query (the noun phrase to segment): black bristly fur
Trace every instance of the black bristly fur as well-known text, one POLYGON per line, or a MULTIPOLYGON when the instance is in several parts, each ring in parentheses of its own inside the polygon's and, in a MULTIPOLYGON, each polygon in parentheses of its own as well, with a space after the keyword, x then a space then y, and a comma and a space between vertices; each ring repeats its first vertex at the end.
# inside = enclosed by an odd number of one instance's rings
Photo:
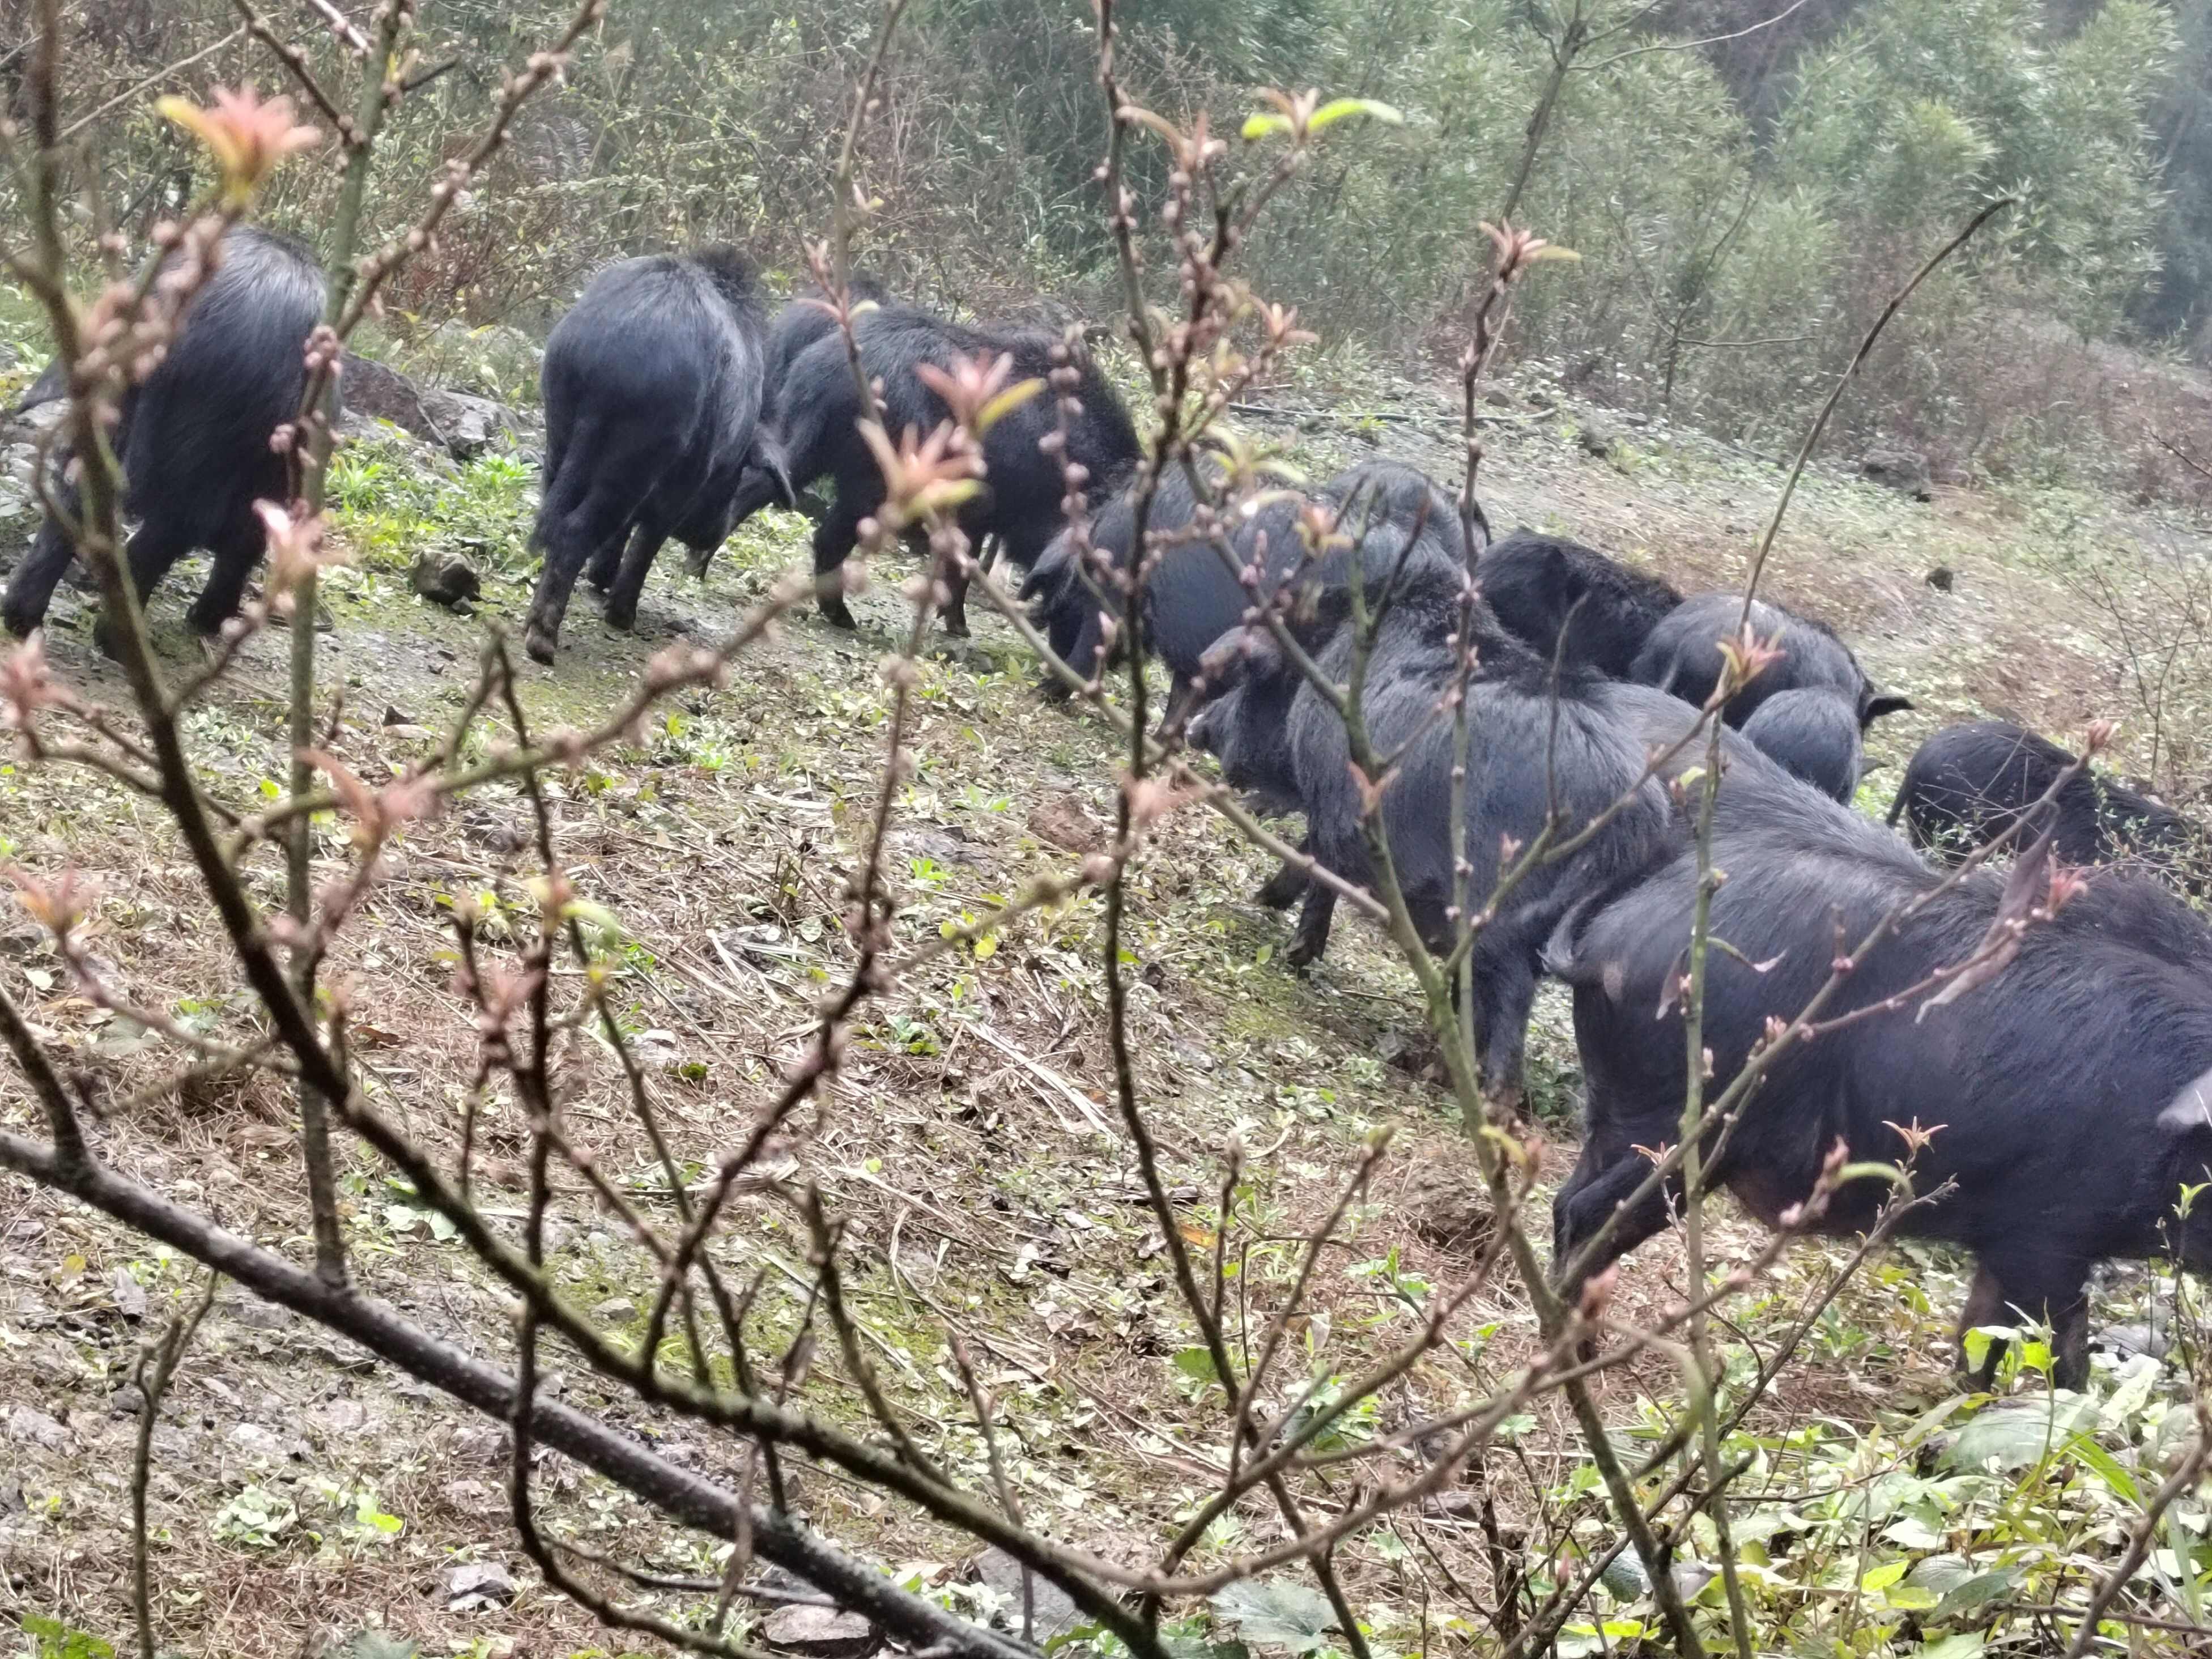
MULTIPOLYGON (((1139 440, 1124 407, 1093 361, 1078 355, 1075 414, 1065 457, 1039 448, 1060 422, 1049 383, 1060 337, 1032 330, 974 327, 945 321, 909 306, 891 304, 860 314, 854 329, 863 370, 881 389, 883 425, 895 443, 908 430, 926 435, 947 417, 946 405, 915 373, 925 362, 949 370, 964 360, 1011 356, 1012 380, 1046 380, 1048 387, 1003 416, 985 434, 985 486, 959 513, 960 524, 973 547, 994 534, 1014 565, 1027 571, 1065 525, 1063 459, 1086 469, 1086 489, 1094 500, 1120 488, 1139 459, 1139 440)), ((837 498, 812 538, 818 603, 824 617, 840 627, 855 625, 835 575, 857 544, 859 525, 882 507, 884 485, 878 462, 856 428, 863 413, 842 333, 829 333, 799 352, 781 381, 771 423, 785 476, 759 465, 749 471, 734 509, 738 521, 765 505, 795 505, 797 493, 818 480, 832 480, 837 498)), ((965 635, 964 583, 956 583, 944 612, 947 633, 965 635)))
POLYGON ((1502 626, 1547 660, 1559 653, 1565 635, 1564 660, 1620 678, 1627 678, 1636 657, 1660 621, 1681 603, 1681 595, 1665 581, 1626 566, 1585 545, 1522 527, 1485 550, 1477 567, 1477 584, 1502 626))
MULTIPOLYGON (((1331 547, 1310 562, 1298 522, 1304 498, 1289 489, 1267 493, 1251 513, 1235 515, 1228 542, 1241 567, 1249 567, 1265 544, 1257 586, 1250 589, 1228 571, 1213 541, 1171 539, 1191 524, 1196 509, 1189 477, 1178 467, 1164 475, 1152 505, 1147 530, 1162 550, 1146 587, 1146 642, 1171 673, 1170 710, 1197 676, 1205 650, 1296 572, 1304 600, 1347 585, 1355 550, 1364 580, 1377 592, 1404 554, 1408 568, 1440 562, 1455 572, 1464 563, 1457 506, 1423 473, 1396 462, 1370 461, 1334 476, 1312 494, 1339 514, 1339 532, 1352 544, 1331 547)), ((1075 538, 1064 531, 1037 562, 1023 591, 1055 653, 1087 675, 1099 672, 1104 617, 1120 615, 1120 593, 1109 591, 1104 611, 1075 570, 1075 538)), ((1131 565, 1134 507, 1126 493, 1100 507, 1088 527, 1091 543, 1124 578, 1131 565)), ((1218 468, 1208 468, 1209 481, 1218 483, 1218 468)))
MULTIPOLYGON (((766 333, 760 418, 762 435, 752 479, 774 488, 777 485, 783 463, 781 453, 769 435, 775 429, 775 411, 783 382, 792 364, 805 349, 836 331, 836 319, 817 301, 823 298, 823 289, 809 284, 779 309, 769 324, 766 333)), ((889 304, 891 297, 880 283, 856 271, 848 278, 848 289, 853 303, 889 304)), ((702 577, 711 562, 715 548, 693 549, 687 560, 687 572, 696 578, 702 577)), ((814 497, 793 493, 790 504, 819 522, 827 511, 814 497)), ((757 508, 748 505, 741 514, 733 507, 732 528, 757 508)))
POLYGON ((733 250, 718 247, 629 260, 599 273, 550 336, 541 373, 547 431, 543 499, 531 542, 544 556, 532 603, 525 643, 537 660, 552 661, 574 581, 583 574, 607 592, 605 617, 612 626, 631 627, 647 574, 668 537, 710 553, 731 530, 735 493, 761 439, 765 313, 750 266, 733 250))
MULTIPOLYGON (((288 458, 270 447, 275 429, 296 418, 306 385, 304 344, 323 315, 324 274, 306 250, 289 240, 241 226, 223 237, 219 266, 191 303, 167 354, 144 381, 125 393, 112 442, 125 478, 125 510, 140 522, 129 544, 127 561, 142 599, 179 559, 200 548, 213 555, 209 580, 187 614, 193 629, 211 635, 238 611, 246 582, 265 551, 267 532, 253 507, 256 501, 285 501, 290 495, 288 458)), ((8 586, 0 620, 18 635, 40 626, 74 549, 59 523, 49 517, 8 586)), ((63 507, 74 516, 79 493, 64 477, 64 453, 52 484, 63 507)), ((58 397, 66 385, 57 368, 39 383, 58 397)))
MULTIPOLYGON (((1502 630, 1478 599, 1473 609, 1479 670, 1468 694, 1472 749, 1466 793, 1466 856, 1474 903, 1486 904, 1506 866, 1505 840, 1526 850, 1544 830, 1555 787, 1563 836, 1574 834, 1624 796, 1628 805, 1574 856, 1531 870, 1480 929, 1472 948, 1475 1025, 1488 1086, 1517 1089, 1527 1021, 1548 937, 1571 907, 1665 859, 1678 836, 1663 786, 1643 776, 1647 753, 1640 722, 1614 711, 1607 699, 1617 689, 1585 669, 1555 670, 1502 630)), ((1451 637, 1460 627, 1465 574, 1427 565, 1403 586, 1376 631, 1362 708, 1370 741, 1383 756, 1415 739, 1388 781, 1382 812, 1393 860, 1415 926, 1432 951, 1451 948, 1455 896, 1450 817, 1455 724, 1435 709, 1456 675, 1451 637)), ((1193 728, 1193 738, 1218 755, 1228 781, 1306 812, 1310 854, 1328 870, 1364 886, 1374 883, 1344 722, 1291 664, 1262 647, 1193 728)), ((1331 890, 1317 884, 1309 890, 1291 962, 1310 962, 1324 945, 1334 902, 1331 890)), ((1334 684, 1343 684, 1351 669, 1352 630, 1339 626, 1319 648, 1316 662, 1334 684)))
MULTIPOLYGON (((1863 729, 1875 720, 1912 707, 1908 699, 1877 693, 1849 648, 1827 626, 1765 601, 1753 603, 1749 623, 1758 640, 1777 641, 1784 653, 1742 687, 1729 702, 1724 718, 1740 728, 1765 700, 1792 689, 1826 689, 1843 697, 1863 729)), ((1719 684, 1723 671, 1720 641, 1735 636, 1743 607, 1741 594, 1710 592, 1686 599, 1657 623, 1632 665, 1629 677, 1702 705, 1719 684)))
MULTIPOLYGON (((1930 736, 1914 754, 1888 815, 1893 824, 1902 816, 1915 844, 1955 860, 2005 832, 2047 792, 2075 758, 2061 747, 2010 722, 1989 720, 1950 726, 1930 736)), ((2033 832, 2051 831, 2053 858, 2069 865, 2136 863, 2197 890, 2204 882, 2207 851, 2203 830, 2185 816, 2086 767, 2036 817, 2033 832)))
MULTIPOLYGON (((1905 1217, 1903 1232, 1954 1243, 1975 1255, 1981 1269, 1962 1324, 2007 1322, 2014 1306, 2058 1330, 2058 1381, 2078 1388, 2086 1371, 2085 1281, 2094 1261, 2178 1249, 2192 1264, 2212 1263, 2212 1212, 2203 1208, 2172 1238, 2179 1186, 2207 1179, 2212 1145, 2197 1091, 2212 1063, 2212 933, 2177 900, 2148 884, 2103 877, 2051 922, 2031 925, 2016 959, 1990 982, 1917 1019, 1911 1006, 1824 1034, 1783 1055, 1753 1092, 1711 1174, 1770 1223, 1810 1194, 1829 1150, 1840 1139, 1854 1159, 1902 1161, 1907 1146, 1892 1124, 1936 1129, 1911 1171, 1918 1192, 1955 1180, 1956 1192, 1905 1217)), ((1714 1059, 1709 1099, 1733 1079, 1771 1018, 1793 1018, 1828 977, 1838 938, 1856 945, 1883 915, 1940 882, 1893 832, 1805 789, 1723 789, 1713 860, 1729 877, 1713 897, 1711 935, 1729 946, 1709 954, 1703 1035, 1714 1059)), ((1555 1256, 1563 1264, 1650 1173, 1642 1151, 1678 1140, 1684 1095, 1683 1013, 1672 988, 1690 937, 1697 860, 1686 850, 1667 866, 1579 916, 1548 961, 1574 988, 1576 1032, 1587 1085, 1586 1146, 1554 1208, 1555 1256)), ((1880 1001, 1973 954, 1996 913, 2002 877, 1978 872, 1875 949, 1823 1012, 1830 1018, 1880 1001)), ((1666 1227, 1679 1195, 1656 1194, 1626 1218, 1590 1273, 1666 1227)), ((1863 1230, 1888 1194, 1887 1184, 1868 1179, 1840 1192, 1821 1224, 1832 1233, 1863 1230)))
POLYGON ((1844 696, 1826 688, 1808 687, 1783 690, 1765 699, 1741 727, 1743 736, 1799 779, 1839 802, 1849 803, 1856 794, 1863 763, 1861 726, 1851 705, 1844 696))

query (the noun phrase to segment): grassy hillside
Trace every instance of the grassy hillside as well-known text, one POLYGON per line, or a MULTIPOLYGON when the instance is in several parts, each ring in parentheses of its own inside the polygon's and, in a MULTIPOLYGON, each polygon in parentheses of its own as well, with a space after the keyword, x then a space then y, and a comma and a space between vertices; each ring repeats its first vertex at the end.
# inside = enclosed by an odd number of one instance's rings
MULTIPOLYGON (((1101 1550, 1152 1537, 1207 1487, 1219 1427, 1107 1095, 1096 898, 1080 897, 932 963, 866 1018, 834 1091, 787 1135, 777 1173, 818 1183, 859 1249, 852 1291, 875 1364, 939 1459, 981 1480, 985 1460, 945 1337, 962 1331, 1003 1406, 1012 1481, 1039 1526, 1101 1550)), ((1993 1650, 2047 1651, 2045 1606, 2111 1556, 2190 1419, 2184 1376, 2138 1357, 2100 1364, 2094 1400, 2063 1407, 2024 1372, 1994 1401, 1961 1399, 1950 1371, 1948 1323, 1966 1287, 1961 1258, 1917 1244, 1887 1252, 1815 1320, 1809 1352, 1735 1437, 1761 1462, 1740 1538, 1771 1628, 1805 1652, 1909 1653, 1987 1629, 1993 1650)), ((1376 1127, 1397 1136, 1344 1250, 1329 1252, 1290 1381, 1344 1372, 1403 1336, 1419 1299, 1474 1267, 1486 1231, 1460 1132, 1428 1080, 1412 981, 1373 930, 1347 923, 1309 975, 1285 970, 1287 921, 1250 902, 1270 865, 1216 819, 1189 811, 1169 820, 1132 882, 1136 1029, 1170 1182, 1203 1212, 1233 1137, 1243 1150, 1238 1295, 1264 1310, 1376 1127)), ((687 696, 632 744, 561 779, 551 805, 571 875, 623 924, 617 1001, 689 1172, 707 1168, 805 1041, 817 996, 852 960, 838 912, 881 761, 887 700, 874 666, 905 625, 896 564, 860 599, 857 637, 797 617, 720 691, 687 696)), ((153 1502, 160 1626, 182 1653, 319 1653, 372 1626, 438 1655, 580 1656, 626 1650, 526 1569, 503 1521, 501 1435, 316 1328, 234 1292, 221 1303, 171 1397, 153 1502), (455 1609, 449 1570, 482 1558, 514 1572, 511 1606, 455 1609)), ((1917 738, 1950 718, 2002 713, 2064 736, 2129 696, 2081 597, 2091 562, 2124 553, 2202 560, 2196 532, 2102 498, 1945 489, 1930 506, 1816 471, 1784 532, 1770 590, 1840 628, 1879 682, 1920 706, 1878 728, 1863 807, 1878 813, 1917 738)), ((23 1182, 0 1182, 0 1607, 125 1642, 131 1365, 138 1341, 183 1292, 185 1265, 23 1182)), ((337 529, 356 559, 326 584, 328 684, 344 688, 332 747, 366 776, 419 756, 460 709, 487 621, 520 617, 534 468, 503 453, 456 468, 396 439, 349 448, 332 480, 337 529), (455 617, 411 596, 407 567, 426 544, 468 551, 488 575, 481 617, 455 617)), ((1038 704, 1019 641, 987 615, 971 644, 933 657, 921 682, 916 769, 897 800, 898 936, 915 944, 1100 844, 1112 821, 1115 747, 1096 720, 1038 704)), ((1581 406, 1531 372, 1493 411, 1486 492, 1493 521, 1563 530, 1692 587, 1737 581, 1781 482, 1767 459, 1581 406)), ((380 1108, 423 1125, 450 1116, 469 1085, 475 1036, 452 984, 451 904, 473 896, 495 942, 532 859, 521 796, 495 788, 407 836, 325 978, 349 988, 360 1066, 380 1108)), ((234 1231, 299 1250, 307 1224, 287 1178, 292 1104, 267 1081, 132 1098, 163 1071, 145 1034, 77 996, 35 928, 0 920, 0 975, 94 1084, 115 1164, 202 1196, 234 1231)), ((91 949, 196 1031, 251 1037, 251 1016, 175 841, 143 804, 91 774, 0 767, 0 857, 35 872, 88 869, 101 886, 91 949)), ((1607 1534, 1571 1425, 1554 1401, 1516 1425, 1485 1488, 1445 1492, 1340 1564, 1375 1643, 1390 1652, 1495 1650, 1454 1586, 1494 1587, 1498 1555, 1607 1534)), ((770 514, 740 532, 697 585, 664 559, 632 637, 610 634, 580 596, 557 668, 529 672, 523 700, 538 726, 580 723, 618 699, 666 636, 710 637, 804 551, 804 522, 770 514)), ((344 1174, 343 1224, 368 1286, 437 1330, 495 1347, 507 1302, 406 1188, 356 1152, 344 1174)), ((1244 419, 1315 477, 1375 452, 1451 473, 1457 441, 1439 391, 1380 383, 1296 387, 1244 419)), ((958 1607, 986 1607, 958 1545, 823 1470, 802 1470, 798 1503, 822 1526, 958 1607)), ((281 765, 284 634, 262 637, 190 733, 234 796, 275 792, 281 765)), ((610 1329, 641 1329, 648 1292, 606 1214, 580 1188, 556 1204, 554 1258, 572 1302, 610 1329)), ((552 1480, 554 1519, 675 1577, 714 1572, 713 1552, 571 1468, 552 1480)), ((622 1074, 602 1042, 578 1034, 561 1064, 568 1122, 616 1182, 644 1194, 659 1178, 618 1103, 622 1074)), ((1454 1327, 1464 1378, 1426 1364, 1393 1407, 1410 1418, 1530 1352, 1534 1324, 1504 1277, 1476 1291, 1454 1327)), ((793 1209, 766 1186, 745 1192, 729 1272, 759 1279, 767 1329, 796 1328, 806 1243, 793 1209)), ((1547 991, 1531 1049, 1548 1186, 1572 1163, 1577 1076, 1562 999, 1547 991)), ((1731 1365, 1755 1365, 1847 1247, 1798 1249, 1729 1338, 1731 1365)), ((1656 1350, 1601 1379, 1602 1407, 1633 1457, 1661 1436, 1680 1376, 1656 1350)), ((111 703, 123 693, 65 589, 49 648, 70 683, 111 703)), ((2098 1325, 2170 1320, 2174 1283, 2131 1268, 2101 1284, 2098 1325)), ((1626 1265, 1620 1302, 1632 1315, 1680 1298, 1680 1244, 1663 1235, 1626 1265)), ((1562 1653, 1632 1647, 1651 1611, 1634 1584, 1609 1580, 1615 1622, 1572 1633, 1562 1653)), ((629 1426, 673 1458, 730 1477, 727 1449, 643 1412, 629 1426)), ((1189 1632, 1280 1648, 1248 1601, 1199 1611, 1189 1632)), ((1270 1513, 1224 1520, 1200 1559, 1273 1540, 1270 1513)), ((1747 1261, 1764 1231, 1724 1206, 1717 1263, 1747 1261)), ((183 578, 154 607, 163 650, 184 665, 183 578)), ((841 1364, 822 1356, 823 1409, 863 1419, 841 1364)), ((0 1122, 30 1121, 28 1093, 0 1070, 0 1122)), ((520 1202, 514 1147, 493 1143, 490 1176, 520 1202)), ((641 1588, 635 1604, 676 1613, 698 1595, 641 1588)), ((2174 1547, 2191 1547, 2204 1521, 2185 1505, 2174 1547)), ((252 866, 264 898, 282 889, 273 858, 252 866)), ((590 1401, 600 1385, 577 1371, 558 1387, 590 1401)), ((2146 1629, 2136 1652, 2188 1639, 2146 1629)))

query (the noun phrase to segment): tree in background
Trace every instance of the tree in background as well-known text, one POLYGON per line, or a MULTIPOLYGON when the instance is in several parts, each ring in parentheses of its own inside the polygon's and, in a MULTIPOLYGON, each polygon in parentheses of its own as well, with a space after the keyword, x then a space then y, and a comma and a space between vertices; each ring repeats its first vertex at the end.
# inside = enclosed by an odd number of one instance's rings
MULTIPOLYGON (((1610 401, 1692 420, 1754 445, 1780 441, 1773 416, 1828 374, 1934 230, 1998 193, 2021 199, 2005 230, 1939 280, 1838 415, 1841 442, 1896 432, 1964 466, 2090 465, 2083 422, 2117 453, 2142 445, 2095 396, 2057 399, 2087 416, 2026 409, 2019 392, 2062 343, 2194 329, 2212 267, 2211 139, 2200 136, 2212 31, 2203 0, 1681 0, 1657 9, 1629 0, 1148 0, 1121 21, 1121 75, 1131 96, 1237 120, 1255 85, 1308 82, 1393 103, 1407 118, 1335 145, 1249 250, 1252 272, 1333 343, 1388 358, 1418 358, 1468 302, 1468 239, 1505 201, 1584 255, 1573 279, 1533 290, 1517 319, 1516 351, 1551 361, 1610 401)), ((868 46, 866 9, 828 2, 634 0, 576 57, 565 83, 519 123, 514 151, 471 185, 440 243, 393 290, 389 329, 402 347, 447 317, 540 332, 595 269, 624 254, 713 239, 738 240, 784 282, 804 277, 799 234, 824 210, 822 179, 787 159, 835 149, 844 90, 868 46)), ((882 203, 856 252, 897 289, 959 313, 1107 313, 1120 283, 1092 219, 1096 91, 1089 0, 921 0, 881 93, 886 116, 873 181, 882 203)), ((469 67, 556 25, 550 0, 505 8, 429 8, 425 63, 458 62, 395 113, 392 161, 364 205, 372 231, 387 234, 444 157, 440 143, 486 96, 469 67)), ((253 48, 222 0, 136 11, 76 3, 71 107, 88 112, 190 53, 187 86, 238 77, 253 48)), ((180 141, 131 103, 94 127, 119 219, 132 231, 181 206, 180 141)), ((275 186, 267 216, 312 237, 328 219, 327 185, 306 173, 275 186)), ((1127 184, 1147 210, 1165 200, 1166 163, 1149 150, 1129 156, 1127 184)))

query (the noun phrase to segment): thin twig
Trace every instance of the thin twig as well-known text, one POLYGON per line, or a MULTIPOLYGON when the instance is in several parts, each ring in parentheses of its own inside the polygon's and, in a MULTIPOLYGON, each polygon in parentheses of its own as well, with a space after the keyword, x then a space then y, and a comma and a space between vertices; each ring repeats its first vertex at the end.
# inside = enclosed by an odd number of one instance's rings
POLYGON ((242 26, 204 48, 171 64, 101 104, 61 131, 58 136, 64 143, 116 108, 132 102, 154 88, 171 81, 183 70, 238 42, 248 33, 247 29, 242 26))
POLYGON ((134 1368, 133 1381, 142 1397, 131 1473, 132 1605, 140 1659, 155 1659, 155 1644, 151 1611, 148 1503, 153 1436, 161 1404, 185 1352, 214 1302, 223 1279, 220 1273, 210 1270, 202 1292, 192 1306, 169 1323, 159 1341, 142 1352, 134 1368))
POLYGON ((2161 1485, 2130 1532, 2127 1550, 2096 1588, 2064 1659, 2083 1659, 2098 1639, 2098 1627, 2107 1611, 2148 1557, 2160 1522, 2168 1509, 2195 1486, 2198 1475, 2212 1455, 2212 1437, 2201 1430, 2178 1466, 2161 1485))
POLYGON ((1954 238, 1935 252, 1902 288, 1893 294, 1862 339, 1807 432, 1755 552, 1745 585, 1745 600, 1738 629, 1748 624, 1753 601, 1774 542, 1803 471, 1835 409, 1886 327, 1922 283, 1979 230, 1996 213, 2015 204, 2012 197, 1996 198, 1980 210, 1954 238))

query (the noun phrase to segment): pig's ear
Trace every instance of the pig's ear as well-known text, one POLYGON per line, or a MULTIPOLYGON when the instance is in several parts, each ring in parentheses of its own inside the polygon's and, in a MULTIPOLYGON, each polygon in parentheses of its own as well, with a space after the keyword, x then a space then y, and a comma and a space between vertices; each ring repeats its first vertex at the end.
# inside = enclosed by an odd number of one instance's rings
POLYGON ((22 394, 14 408, 7 411, 10 418, 20 416, 33 408, 58 400, 66 393, 68 384, 68 363, 58 358, 46 368, 38 378, 22 394))
POLYGON ((2158 1121, 2160 1128, 2175 1134, 2212 1130, 2212 1072, 2207 1072, 2184 1086, 2160 1115, 2158 1121))
POLYGON ((1265 673, 1281 666, 1280 647, 1269 629, 1240 624, 1224 631, 1203 653, 1199 664, 1200 701, 1209 701, 1228 691, 1255 670, 1265 673))

